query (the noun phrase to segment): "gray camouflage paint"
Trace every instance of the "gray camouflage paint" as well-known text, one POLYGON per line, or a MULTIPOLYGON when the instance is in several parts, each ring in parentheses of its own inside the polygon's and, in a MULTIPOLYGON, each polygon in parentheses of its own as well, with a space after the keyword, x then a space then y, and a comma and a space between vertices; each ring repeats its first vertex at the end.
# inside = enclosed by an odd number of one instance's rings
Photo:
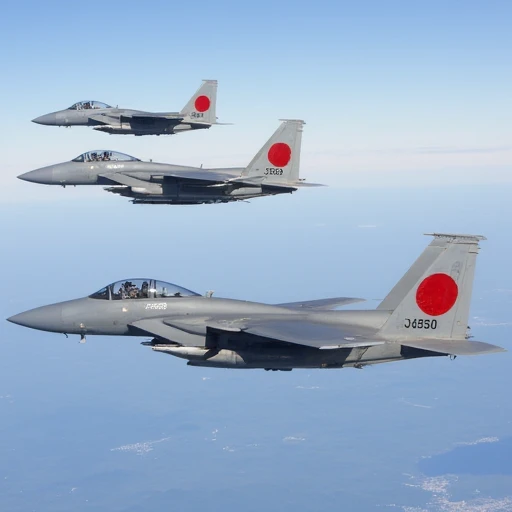
POLYGON ((32 120, 35 123, 50 126, 89 126, 95 130, 113 134, 151 135, 174 134, 192 130, 210 128, 212 124, 217 124, 216 109, 217 80, 204 80, 200 87, 180 112, 149 112, 108 106, 99 102, 89 101, 80 102, 67 109, 43 115, 32 120))
POLYGON ((69 334, 94 335, 151 336, 153 341, 143 343, 158 351, 186 359, 190 365, 230 368, 263 368, 269 370, 290 370, 294 368, 327 368, 356 367, 419 357, 468 355, 504 351, 499 347, 482 342, 468 341, 467 326, 474 269, 480 236, 468 235, 435 234, 432 242, 376 310, 332 311, 333 307, 361 301, 353 298, 337 298, 275 305, 194 295, 159 298, 112 300, 113 289, 109 290, 108 299, 83 298, 37 308, 9 318, 11 322, 35 329, 69 334), (450 284, 446 289, 428 288, 432 282, 438 287, 439 279, 450 284))
MULTIPOLYGON (((68 186, 85 185, 94 185, 107 186, 106 190, 123 196, 130 197, 134 203, 167 204, 189 204, 212 203, 237 201, 256 197, 286 193, 291 193, 301 187, 315 185, 306 183, 299 178, 301 140, 304 122, 299 120, 284 120, 275 132, 245 168, 214 168, 210 169, 140 161, 136 159, 129 161, 118 160, 81 162, 75 161, 65 162, 34 170, 18 176, 19 179, 40 184, 68 186)), ((111 152, 115 155, 127 156, 111 152)))

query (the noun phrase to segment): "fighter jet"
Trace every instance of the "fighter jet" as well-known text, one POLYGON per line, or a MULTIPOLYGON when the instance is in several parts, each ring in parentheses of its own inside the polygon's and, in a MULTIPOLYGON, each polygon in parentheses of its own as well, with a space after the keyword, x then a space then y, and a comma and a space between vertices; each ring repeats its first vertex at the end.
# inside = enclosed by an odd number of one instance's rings
POLYGON ((85 153, 70 161, 34 170, 17 177, 22 180, 49 185, 108 185, 105 190, 131 198, 134 204, 192 204, 230 202, 263 196, 294 192, 300 187, 316 185, 299 180, 299 165, 302 129, 304 122, 299 120, 284 120, 278 129, 245 168, 215 168, 211 169, 150 162, 144 162, 134 157, 108 150, 98 150, 85 153))
POLYGON ((271 305, 267 304, 212 297, 210 292, 203 296, 177 285, 152 279, 126 279, 109 285, 87 297, 37 308, 11 317, 9 321, 23 326, 46 331, 80 335, 83 342, 87 334, 97 335, 148 336, 152 339, 143 343, 155 351, 186 359, 191 366, 230 368, 254 368, 289 371, 295 368, 332 368, 355 367, 422 357, 470 355, 504 351, 500 347, 477 341, 469 341, 468 318, 478 244, 484 237, 475 235, 433 234, 434 239, 412 266, 375 310, 333 310, 338 306, 358 302, 362 299, 341 297, 271 305))
POLYGON ((114 107, 98 101, 81 101, 64 110, 43 115, 32 120, 34 123, 52 126, 91 126, 96 130, 112 134, 153 135, 174 134, 192 130, 210 128, 212 124, 217 124, 216 109, 217 80, 204 80, 200 87, 180 112, 150 112, 114 107))

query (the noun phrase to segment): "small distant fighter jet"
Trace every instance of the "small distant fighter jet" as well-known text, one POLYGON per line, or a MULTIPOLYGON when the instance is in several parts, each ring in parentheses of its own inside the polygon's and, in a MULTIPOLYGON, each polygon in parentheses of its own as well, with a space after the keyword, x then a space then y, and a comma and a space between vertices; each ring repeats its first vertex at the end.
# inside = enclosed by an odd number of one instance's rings
POLYGON ((212 124, 217 124, 216 109, 217 80, 205 80, 201 86, 180 112, 150 112, 113 107, 97 101, 81 101, 64 110, 43 115, 32 120, 34 123, 52 126, 91 126, 96 130, 112 134, 152 135, 173 134, 180 133, 191 130, 210 128, 212 124))
POLYGON ((142 342, 156 351, 186 359, 191 366, 230 368, 258 368, 268 370, 291 370, 295 368, 332 368, 355 367, 422 357, 482 354, 503 351, 500 347, 481 342, 468 340, 468 317, 478 244, 484 237, 471 235, 433 234, 434 239, 408 271, 375 310, 353 310, 335 311, 334 307, 358 302, 362 299, 341 297, 273 305, 212 297, 210 292, 203 296, 176 285, 152 279, 127 279, 109 285, 88 297, 37 308, 11 317, 8 321, 24 326, 45 331, 80 335, 83 342, 86 335, 151 336, 151 341, 142 342))
POLYGON ((316 186, 299 179, 299 169, 302 129, 304 122, 299 120, 285 120, 246 168, 218 168, 210 169, 141 161, 134 157, 108 150, 98 150, 85 153, 70 161, 34 170, 18 176, 20 180, 49 185, 108 185, 107 191, 132 198, 132 203, 169 204, 194 204, 228 202, 284 193, 291 193, 304 186, 316 186))

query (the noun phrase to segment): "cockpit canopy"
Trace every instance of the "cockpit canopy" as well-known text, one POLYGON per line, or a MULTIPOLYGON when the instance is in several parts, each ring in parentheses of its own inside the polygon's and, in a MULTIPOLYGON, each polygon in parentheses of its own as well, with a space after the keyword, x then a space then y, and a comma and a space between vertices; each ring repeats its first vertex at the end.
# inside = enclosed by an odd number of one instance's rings
POLYGON ((134 161, 140 161, 140 160, 132 156, 119 152, 112 151, 108 150, 96 150, 81 154, 71 161, 76 162, 84 162, 107 161, 117 161, 121 162, 134 161))
POLYGON ((133 279, 118 281, 107 286, 89 296, 89 298, 107 300, 154 299, 160 299, 176 297, 198 296, 199 294, 174 284, 162 281, 141 278, 143 279, 133 279))
POLYGON ((73 104, 70 108, 69 106, 68 110, 81 110, 98 109, 113 108, 109 105, 101 102, 95 101, 83 101, 73 104))

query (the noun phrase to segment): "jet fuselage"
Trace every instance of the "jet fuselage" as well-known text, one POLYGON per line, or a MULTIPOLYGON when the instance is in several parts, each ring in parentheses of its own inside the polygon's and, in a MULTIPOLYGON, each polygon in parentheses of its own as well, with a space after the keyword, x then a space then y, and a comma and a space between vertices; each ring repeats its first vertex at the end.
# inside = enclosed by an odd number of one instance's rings
POLYGON ((46 306, 15 315, 7 320, 24 326, 47 331, 79 334, 83 337, 90 334, 151 337, 151 341, 143 342, 155 350, 188 360, 190 365, 232 368, 261 368, 275 370, 289 370, 293 368, 334 368, 372 364, 419 357, 473 355, 503 352, 504 348, 480 341, 469 341, 468 323, 471 293, 479 241, 486 239, 480 235, 433 233, 433 239, 414 263, 374 310, 335 310, 333 308, 361 302, 359 298, 337 297, 271 305, 253 302, 212 297, 210 293, 203 297, 192 291, 172 283, 146 278, 125 280, 112 283, 86 298, 46 306))
POLYGON ((237 332, 217 334, 206 330, 204 319, 219 316, 237 318, 248 316, 267 320, 274 316, 280 319, 307 318, 323 324, 342 325, 348 324, 358 329, 362 336, 374 334, 390 315, 388 311, 328 311, 307 313, 267 304, 211 297, 194 296, 162 299, 112 300, 100 300, 87 297, 33 309, 10 318, 11 322, 36 329, 67 334, 138 336, 143 335, 132 324, 144 320, 158 319, 164 317, 166 325, 179 324, 181 318, 197 319, 194 329, 190 328, 185 332, 176 329, 176 344, 156 338, 143 344, 152 346, 153 350, 188 360, 190 365, 232 368, 262 368, 272 370, 290 370, 294 368, 337 368, 386 362, 426 355, 395 343, 383 343, 377 346, 322 350, 275 341, 270 343, 254 335, 248 344, 246 334, 237 332))
POLYGON ((288 187, 274 187, 270 184, 241 187, 229 181, 240 176, 244 168, 222 168, 210 169, 142 161, 104 161, 82 162, 69 161, 30 171, 19 176, 19 179, 39 184, 68 186, 95 185, 106 186, 108 191, 130 198, 137 204, 195 204, 237 201, 262 196, 293 192, 296 188, 288 187), (139 181, 138 186, 119 186, 125 174, 139 181), (215 180, 224 180, 215 182, 209 181, 209 173, 215 173, 215 180), (187 180, 186 172, 194 173, 194 179, 187 180), (205 176, 202 181, 200 175, 205 176))
POLYGON ((34 123, 43 125, 68 127, 79 126, 89 126, 96 130, 111 134, 146 135, 168 135, 195 129, 205 129, 210 128, 210 124, 196 123, 188 123, 181 120, 178 113, 151 113, 135 110, 110 107, 109 108, 82 110, 73 110, 67 109, 46 114, 33 120, 34 123), (143 114, 149 116, 142 119, 143 114))

